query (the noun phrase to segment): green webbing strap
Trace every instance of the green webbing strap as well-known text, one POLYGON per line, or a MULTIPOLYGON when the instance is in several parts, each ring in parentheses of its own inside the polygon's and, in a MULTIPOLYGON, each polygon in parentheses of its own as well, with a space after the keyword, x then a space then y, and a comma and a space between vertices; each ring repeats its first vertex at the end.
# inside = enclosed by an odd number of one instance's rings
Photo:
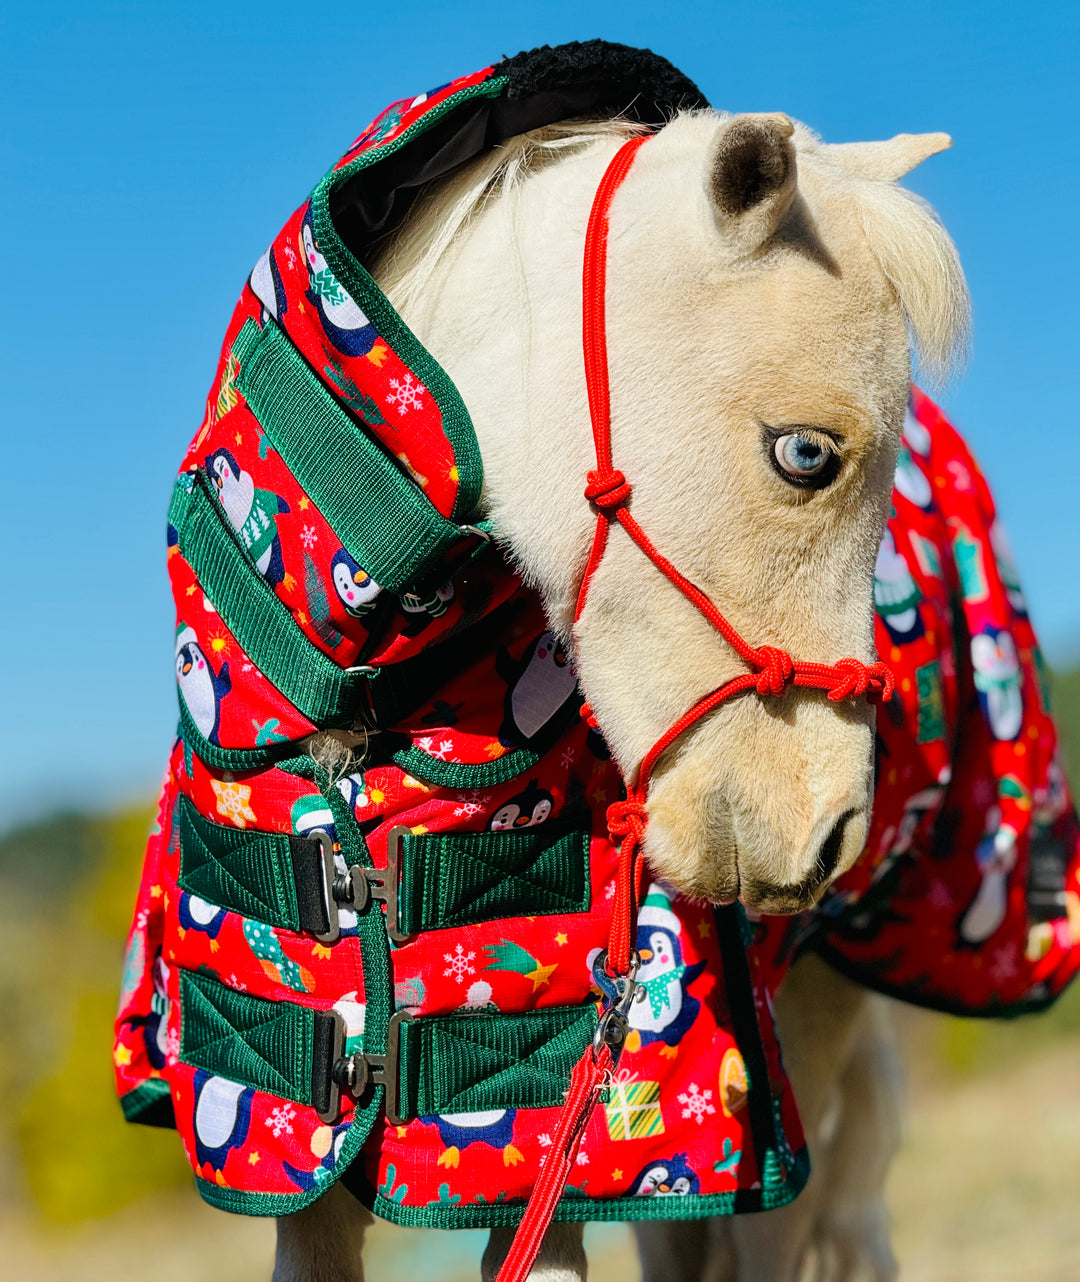
MULTIPOLYGON (((387 1071, 397 1071, 397 1112, 403 1119, 457 1112, 558 1106, 563 1100, 571 1071, 593 1037, 597 1023, 596 1006, 541 1008, 520 1014, 484 1013, 395 1020, 396 1038, 387 1049, 387 1071)), ((180 1059, 185 1063, 279 1097, 320 1108, 325 1108, 335 1053, 334 1017, 288 1001, 271 1001, 235 991, 208 975, 180 970, 181 1031, 180 1059)))
POLYGON ((319 844, 310 838, 246 829, 242 830, 212 823, 200 816, 190 801, 181 794, 178 800, 180 849, 179 887, 214 904, 273 927, 322 935, 330 927, 324 895, 325 877, 319 844))
POLYGON ((399 1113, 407 1118, 440 1114, 518 1108, 555 1107, 563 1102, 572 1070, 594 1035, 597 1023, 596 1007, 591 1004, 584 1007, 543 1008, 519 1014, 483 1013, 421 1018, 400 1023, 399 1072, 399 1113))
POLYGON ((207 975, 180 970, 181 1027, 180 1032, 180 1059, 185 1063, 257 1089, 304 1104, 316 1103, 318 1092, 313 1090, 313 1054, 319 1038, 316 1028, 317 1012, 292 1002, 263 1000, 229 988, 207 975))
MULTIPOLYGON (((289 610, 241 548, 218 502, 208 494, 202 471, 179 478, 168 517, 177 532, 179 550, 191 566, 209 600, 258 669, 313 724, 323 727, 351 722, 367 676, 345 670, 304 637, 289 610)), ((203 741, 201 734, 194 745, 198 752, 203 741)))
POLYGON ((516 831, 406 834, 401 839, 398 929, 405 935, 513 917, 586 912, 590 907, 589 858, 589 832, 548 823, 516 831))
POLYGON ((358 426, 309 367, 290 341, 272 320, 261 329, 251 320, 246 321, 232 346, 240 366, 236 384, 267 437, 357 563, 385 590, 398 594, 434 568, 452 545, 465 537, 458 526, 442 516, 417 485, 383 447, 358 426))

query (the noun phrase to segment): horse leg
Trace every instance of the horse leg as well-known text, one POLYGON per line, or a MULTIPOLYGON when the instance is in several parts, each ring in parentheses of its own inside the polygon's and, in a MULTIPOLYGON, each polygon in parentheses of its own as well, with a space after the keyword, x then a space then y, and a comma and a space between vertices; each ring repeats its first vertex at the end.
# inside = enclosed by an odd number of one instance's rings
MULTIPOLYGON (((736 1217, 731 1223, 731 1237, 738 1263, 738 1282, 796 1282, 819 1238, 819 1223, 830 1216, 833 1203, 829 1152, 835 1132, 846 1122, 843 1113, 842 1078, 848 1064, 868 1032, 867 1013, 872 999, 866 991, 838 974, 811 953, 794 965, 776 997, 776 1020, 785 1061, 810 1148, 812 1173, 805 1189, 792 1203, 776 1210, 736 1217)), ((879 1135, 862 1131, 862 1120, 852 1120, 851 1145, 864 1144, 873 1149, 881 1143, 879 1135)))
MULTIPOLYGON (((538 1256, 529 1276, 530 1282, 586 1282, 587 1264, 583 1243, 584 1226, 580 1223, 553 1223, 546 1233, 538 1256)), ((492 1228, 482 1260, 481 1269, 482 1282, 492 1282, 503 1262, 513 1240, 515 1229, 509 1226, 492 1228)))
POLYGON ((900 1144, 903 1097, 901 1062, 888 1009, 880 999, 872 998, 866 1011, 865 1022, 839 1084, 841 1115, 829 1145, 826 1173, 828 1192, 822 1206, 817 1231, 817 1251, 822 1282, 859 1277, 879 1282, 893 1282, 899 1270, 891 1248, 888 1210, 883 1195, 887 1170, 900 1144))
POLYGON ((642 1267, 642 1282, 738 1282, 737 1263, 726 1218, 712 1217, 699 1220, 644 1221, 636 1222, 632 1225, 642 1267))
POLYGON ((341 1185, 334 1185, 326 1194, 301 1211, 277 1219, 277 1247, 272 1282, 363 1282, 362 1250, 365 1232, 374 1217, 341 1185))

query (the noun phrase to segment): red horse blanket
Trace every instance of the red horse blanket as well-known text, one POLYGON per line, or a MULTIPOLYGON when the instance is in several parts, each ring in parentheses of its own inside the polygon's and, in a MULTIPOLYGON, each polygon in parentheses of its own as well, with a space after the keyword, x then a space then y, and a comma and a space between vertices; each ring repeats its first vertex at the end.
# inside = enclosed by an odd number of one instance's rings
MULTIPOLYGON (((367 241, 393 225, 416 187, 512 133, 582 111, 633 107, 648 125, 701 96, 662 59, 597 44, 536 51, 389 108, 361 136, 257 263, 230 324, 205 418, 183 462, 170 512, 169 567, 177 607, 176 666, 181 716, 130 937, 114 1054, 122 1103, 130 1120, 177 1126, 204 1198, 231 1211, 277 1215, 301 1208, 340 1178, 368 1207, 400 1223, 453 1227, 514 1222, 544 1161, 569 1075, 596 1027, 596 957, 606 943, 616 858, 604 817, 621 784, 601 738, 581 721, 574 661, 486 533, 477 511, 482 471, 467 413, 451 383, 393 312, 357 259, 367 241), (300 747, 317 728, 371 730, 362 768, 330 774, 300 747)), ((807 1177, 805 1147, 773 1031, 770 1000, 797 950, 812 947, 866 984, 944 1010, 997 1014, 1042 1007, 1064 987, 1080 959, 1079 840, 1056 756, 1037 647, 989 493, 969 452, 935 406, 915 391, 875 578, 879 650, 898 675, 896 696, 880 710, 874 819, 865 854, 810 916, 750 921, 739 906, 712 910, 652 885, 639 916, 640 1000, 616 1081, 590 1122, 559 1219, 690 1217, 781 1205, 807 1177)))

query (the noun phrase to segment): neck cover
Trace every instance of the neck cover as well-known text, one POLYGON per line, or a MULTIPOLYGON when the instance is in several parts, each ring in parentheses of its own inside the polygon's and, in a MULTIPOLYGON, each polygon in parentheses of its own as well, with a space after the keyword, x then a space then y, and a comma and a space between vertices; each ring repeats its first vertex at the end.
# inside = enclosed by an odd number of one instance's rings
MULTIPOLYGON (((179 1129, 203 1197, 226 1210, 279 1215, 309 1204, 339 1178, 375 1213, 403 1224, 460 1227, 516 1223, 548 1152, 571 1070, 594 1035, 618 859, 604 819, 622 784, 599 734, 581 719, 574 661, 488 535, 478 508, 482 465, 466 409, 450 381, 402 323, 359 263, 372 238, 392 232, 421 186, 515 133, 576 114, 628 114, 653 127, 680 108, 706 105, 695 87, 653 54, 597 43, 534 51, 390 107, 367 128, 257 262, 230 324, 203 422, 183 462, 169 514, 169 567, 177 609, 176 658, 180 719, 129 942, 114 1056, 126 1116, 179 1129), (332 776, 298 748, 317 728, 374 729, 361 771, 332 776)), ((914 392, 875 581, 879 649, 898 685, 880 711, 875 813, 864 856, 804 918, 752 920, 738 905, 714 910, 647 883, 635 933, 646 1000, 633 1003, 618 1073, 588 1125, 556 1214, 559 1219, 690 1217, 778 1206, 797 1194, 808 1172, 804 1145, 768 1011, 791 958, 810 946, 865 984, 939 1009, 996 1014, 1045 1006, 1067 983, 1080 957, 1077 824, 1057 765, 1035 637, 988 491, 967 449, 931 402, 914 392)))

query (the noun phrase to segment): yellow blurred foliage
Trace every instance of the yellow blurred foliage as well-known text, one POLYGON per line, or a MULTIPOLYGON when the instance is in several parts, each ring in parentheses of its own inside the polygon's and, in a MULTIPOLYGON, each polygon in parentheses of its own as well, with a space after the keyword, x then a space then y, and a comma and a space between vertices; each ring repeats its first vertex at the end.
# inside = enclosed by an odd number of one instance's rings
POLYGON ((32 996, 26 1008, 44 1023, 45 1035, 36 1048, 27 1083, 14 1108, 14 1139, 19 1152, 25 1187, 39 1213, 52 1223, 70 1224, 107 1215, 145 1194, 191 1182, 191 1174, 175 1132, 126 1124, 115 1094, 112 1065, 112 1032, 124 948, 151 815, 141 806, 86 823, 85 839, 91 852, 90 865, 63 898, 41 905, 41 917, 21 939, 23 984, 32 996))

